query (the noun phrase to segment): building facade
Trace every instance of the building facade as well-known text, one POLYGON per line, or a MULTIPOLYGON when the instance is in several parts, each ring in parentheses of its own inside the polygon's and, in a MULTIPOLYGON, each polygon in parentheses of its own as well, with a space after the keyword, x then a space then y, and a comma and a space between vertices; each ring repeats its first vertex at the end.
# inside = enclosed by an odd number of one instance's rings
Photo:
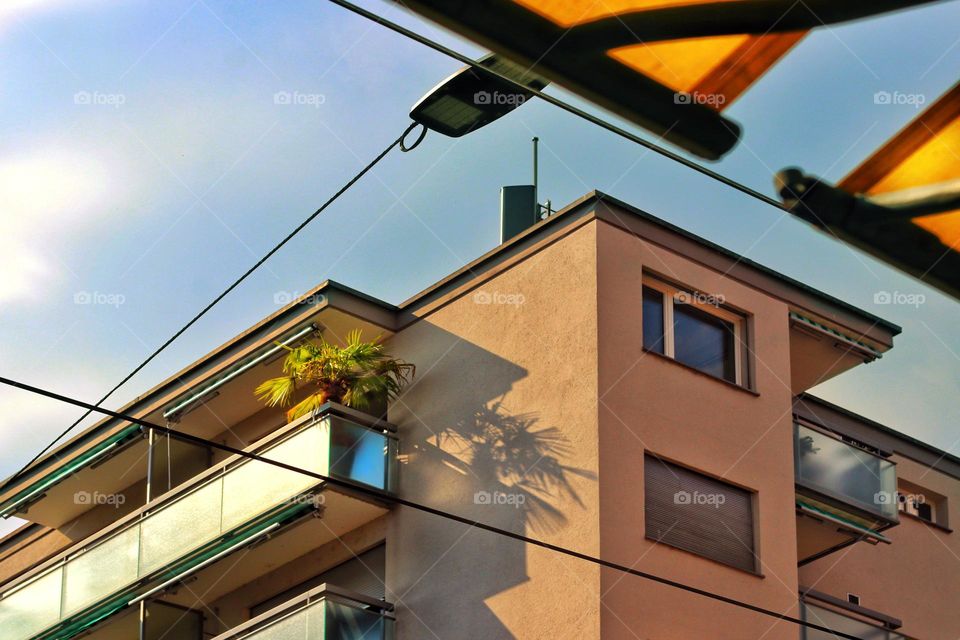
POLYGON ((960 459, 805 393, 817 383, 879 358, 891 347, 899 328, 602 194, 591 193, 397 307, 329 281, 140 396, 121 412, 341 481, 334 483, 118 420, 106 419, 63 444, 0 493, 0 514, 29 521, 0 542, 0 634, 6 640, 46 638, 221 640, 490 638, 821 639, 832 635, 398 504, 398 497, 861 638, 955 640, 960 634, 960 546, 949 522, 960 496, 960 459), (392 355, 417 365, 417 378, 385 410, 365 413, 331 403, 295 422, 255 400, 253 388, 280 371, 283 348, 320 335, 334 343, 356 329, 384 339, 392 355))

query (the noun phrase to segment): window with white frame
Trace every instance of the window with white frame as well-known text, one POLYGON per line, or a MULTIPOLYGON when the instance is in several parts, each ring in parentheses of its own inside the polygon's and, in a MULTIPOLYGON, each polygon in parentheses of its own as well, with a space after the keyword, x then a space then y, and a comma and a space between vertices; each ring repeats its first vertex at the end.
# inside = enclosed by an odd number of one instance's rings
POLYGON ((687 291, 656 280, 647 279, 643 287, 643 345, 645 349, 664 355, 703 372, 742 386, 747 386, 745 347, 745 317, 722 307, 723 297, 687 291))

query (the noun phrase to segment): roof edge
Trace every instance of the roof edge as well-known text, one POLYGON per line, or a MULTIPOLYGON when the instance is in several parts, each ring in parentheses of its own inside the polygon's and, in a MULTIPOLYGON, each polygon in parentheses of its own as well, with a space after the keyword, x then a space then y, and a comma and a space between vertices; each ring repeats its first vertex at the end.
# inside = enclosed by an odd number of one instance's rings
POLYGON ((811 294, 827 304, 841 308, 885 329, 894 336, 902 333, 902 327, 793 278, 724 247, 625 202, 613 196, 594 189, 589 195, 601 202, 611 203, 631 213, 726 256, 735 259, 738 263, 752 268, 806 293, 811 294))

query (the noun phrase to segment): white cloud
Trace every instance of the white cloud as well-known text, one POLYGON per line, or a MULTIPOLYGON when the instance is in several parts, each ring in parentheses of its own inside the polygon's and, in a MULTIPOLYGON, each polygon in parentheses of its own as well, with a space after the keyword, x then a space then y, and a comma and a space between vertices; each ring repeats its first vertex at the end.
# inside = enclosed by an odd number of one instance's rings
POLYGON ((69 230, 96 214, 96 205, 102 200, 108 185, 107 173, 99 163, 88 156, 57 151, 41 151, 25 157, 19 155, 0 157, 0 202, 4 203, 0 224, 0 305, 19 299, 36 298, 66 269, 55 257, 56 248, 50 245, 52 237, 63 238, 69 230))
POLYGON ((0 0, 0 34, 4 31, 7 26, 15 22, 39 11, 68 8, 92 3, 99 0, 0 0))

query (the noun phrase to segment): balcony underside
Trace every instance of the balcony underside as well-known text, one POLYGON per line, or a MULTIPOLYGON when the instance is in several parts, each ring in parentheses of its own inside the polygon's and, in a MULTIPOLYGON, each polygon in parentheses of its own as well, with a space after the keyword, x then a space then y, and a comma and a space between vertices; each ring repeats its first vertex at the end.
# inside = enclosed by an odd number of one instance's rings
POLYGON ((186 582, 187 588, 178 588, 175 584, 163 597, 164 601, 186 607, 196 607, 199 601, 211 602, 260 577, 386 514, 388 508, 333 490, 327 490, 319 494, 323 502, 321 511, 309 513, 249 546, 227 556, 191 576, 186 582))

